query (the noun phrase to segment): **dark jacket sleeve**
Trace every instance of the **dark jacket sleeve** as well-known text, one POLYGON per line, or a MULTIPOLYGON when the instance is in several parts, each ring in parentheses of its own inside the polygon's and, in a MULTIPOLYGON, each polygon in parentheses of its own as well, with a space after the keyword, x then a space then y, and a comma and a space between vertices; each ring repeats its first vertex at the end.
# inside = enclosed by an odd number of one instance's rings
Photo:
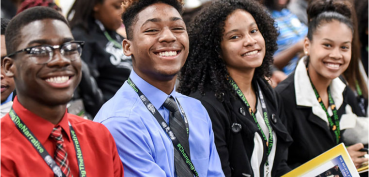
POLYGON ((85 45, 84 45, 81 58, 82 58, 82 76, 81 81, 77 89, 79 97, 82 98, 85 109, 88 114, 94 118, 97 113, 103 104, 104 103, 102 91, 101 91, 96 82, 95 78, 98 74, 96 69, 94 69, 95 64, 91 63, 92 53, 92 48, 93 44, 89 41, 86 33, 82 29, 76 28, 72 30, 75 40, 85 41, 85 45))
POLYGON ((217 149, 221 162, 223 171, 226 177, 232 177, 229 159, 229 153, 227 145, 226 124, 227 116, 225 112, 221 112, 220 110, 224 109, 219 106, 221 106, 219 102, 215 102, 211 103, 211 100, 204 99, 200 99, 203 105, 206 109, 210 117, 212 122, 212 126, 214 133, 215 142, 217 149))
MULTIPOLYGON (((291 169, 288 165, 287 163, 288 155, 288 150, 286 149, 282 152, 285 152, 281 155, 281 159, 279 165, 276 170, 276 172, 274 176, 277 177, 281 176, 291 171, 291 169)), ((279 95, 279 94, 274 91, 273 92, 276 100, 278 112, 278 116, 281 120, 284 125, 286 125, 285 112, 285 107, 282 100, 279 95)))
POLYGON ((81 81, 78 87, 79 87, 80 95, 83 101, 84 106, 87 112, 93 117, 95 117, 95 116, 103 104, 104 103, 103 99, 103 95, 100 89, 99 89, 95 80, 91 75, 89 69, 87 65, 83 60, 82 63, 82 76, 81 81))

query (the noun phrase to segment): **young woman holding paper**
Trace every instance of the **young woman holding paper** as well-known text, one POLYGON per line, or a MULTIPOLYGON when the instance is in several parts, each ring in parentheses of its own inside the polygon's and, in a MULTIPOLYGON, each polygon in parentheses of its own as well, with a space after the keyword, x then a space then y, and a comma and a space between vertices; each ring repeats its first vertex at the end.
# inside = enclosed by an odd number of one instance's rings
MULTIPOLYGON (((351 60, 352 42, 354 30, 352 21, 350 19, 350 10, 343 2, 330 0, 324 1, 316 0, 318 1, 312 1, 307 10, 309 18, 308 30, 308 34, 304 42, 304 49, 305 55, 299 62, 293 74, 292 74, 275 89, 280 95, 286 108, 285 112, 286 114, 285 119, 286 126, 294 141, 289 149, 288 156, 288 163, 291 168, 297 167, 344 141, 343 134, 345 129, 354 128, 357 116, 364 116, 355 102, 355 95, 339 77, 347 68, 351 60)), ((369 160, 366 158, 360 158, 367 153, 358 151, 365 146, 360 143, 346 147, 356 167, 358 167, 364 162, 369 160)))

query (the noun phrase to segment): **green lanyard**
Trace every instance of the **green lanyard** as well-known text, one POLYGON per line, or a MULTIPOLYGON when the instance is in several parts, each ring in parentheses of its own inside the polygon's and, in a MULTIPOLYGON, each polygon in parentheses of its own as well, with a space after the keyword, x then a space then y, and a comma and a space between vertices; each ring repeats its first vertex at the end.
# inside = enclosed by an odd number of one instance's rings
POLYGON ((114 46, 120 49, 122 49, 122 45, 112 38, 109 34, 105 29, 104 25, 98 20, 95 20, 95 21, 101 30, 101 32, 102 30, 104 34, 108 41, 112 42, 114 46))
MULTIPOLYGON (((269 142, 268 140, 260 126, 255 115, 250 106, 244 95, 238 86, 230 76, 228 76, 228 79, 233 88, 236 92, 239 97, 244 103, 249 111, 250 114, 253 118, 258 128, 262 135, 263 139, 265 142, 268 149, 267 150, 267 157, 268 157, 270 153, 273 146, 273 141, 274 143, 273 136, 273 132, 269 122, 268 116, 266 108, 266 104, 265 104, 263 96, 259 85, 258 84, 259 96, 262 105, 262 109, 265 123, 268 129, 269 137, 269 142)), ((269 166, 268 159, 266 162, 266 166, 269 166)))
POLYGON ((357 80, 355 80, 355 84, 357 93, 359 96, 362 96, 362 92, 357 80))
POLYGON ((107 39, 114 44, 115 47, 122 49, 121 43, 120 45, 118 42, 111 38, 111 37, 107 31, 104 31, 104 34, 107 39))
MULTIPOLYGON (((53 159, 50 154, 49 154, 41 143, 29 129, 16 113, 12 107, 9 113, 9 115, 11 119, 20 132, 21 133, 25 136, 34 147, 39 154, 54 173, 54 177, 65 177, 66 175, 62 172, 60 168, 53 159)), ((82 177, 86 177, 86 173, 84 161, 81 148, 75 132, 69 121, 68 122, 72 139, 74 144, 79 170, 79 176, 82 177)))
POLYGON ((308 71, 307 69, 307 73, 309 77, 310 82, 315 93, 317 99, 322 108, 325 112, 331 129, 334 133, 336 137, 336 141, 338 145, 340 141, 340 129, 339 120, 335 104, 330 92, 329 87, 328 87, 327 91, 328 93, 329 105, 331 108, 333 113, 334 121, 332 120, 331 116, 329 116, 327 109, 326 109, 322 100, 320 96, 315 87, 311 81, 308 71))

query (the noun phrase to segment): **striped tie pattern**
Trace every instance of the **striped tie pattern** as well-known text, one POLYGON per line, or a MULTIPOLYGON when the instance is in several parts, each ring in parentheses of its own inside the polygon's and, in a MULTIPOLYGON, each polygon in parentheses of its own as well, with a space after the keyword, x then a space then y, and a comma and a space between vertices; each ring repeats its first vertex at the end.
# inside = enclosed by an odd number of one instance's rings
MULTIPOLYGON (((170 112, 169 120, 170 128, 184 148, 185 150, 188 154, 190 157, 190 151, 188 138, 190 137, 187 134, 185 123, 183 119, 175 101, 173 97, 169 97, 164 103, 163 106, 169 110, 170 112)), ((178 177, 189 177, 193 176, 192 173, 181 156, 177 149, 174 148, 174 163, 177 176, 178 177)))
POLYGON ((70 172, 69 163, 67 157, 68 157, 65 147, 64 141, 62 135, 62 128, 59 126, 58 126, 54 128, 53 129, 50 136, 51 137, 56 140, 56 146, 57 146, 54 157, 55 161, 59 166, 62 172, 68 177, 72 176, 70 172))

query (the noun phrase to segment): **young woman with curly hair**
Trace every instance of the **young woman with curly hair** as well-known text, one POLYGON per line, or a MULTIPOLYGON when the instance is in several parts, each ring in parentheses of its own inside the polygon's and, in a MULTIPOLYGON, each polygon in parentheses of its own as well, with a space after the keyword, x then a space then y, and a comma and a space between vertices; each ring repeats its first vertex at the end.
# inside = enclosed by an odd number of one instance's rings
MULTIPOLYGON (((352 129, 356 129, 355 125, 364 125, 357 122, 365 121, 367 125, 367 118, 359 118, 364 115, 356 103, 355 95, 339 77, 348 67, 352 59, 354 27, 351 18, 351 12, 349 8, 343 1, 333 0, 322 1, 318 0, 313 0, 309 5, 307 11, 309 20, 307 37, 305 38, 304 45, 305 56, 299 62, 294 72, 285 80, 278 85, 276 90, 280 95, 283 101, 284 106, 290 108, 285 113, 285 119, 286 126, 294 141, 288 151, 288 165, 292 168, 297 167, 321 154, 339 144, 347 141, 345 134, 352 129)), ((364 147, 362 143, 358 143, 347 147, 347 150, 357 168, 364 162, 369 160, 366 158, 361 158, 368 152, 359 152, 364 147)), ((363 129, 359 136, 366 136, 368 130, 363 129)))
POLYGON ((189 56, 185 65, 181 70, 179 91, 184 94, 189 95, 200 100, 207 110, 212 121, 216 145, 221 160, 224 176, 280 176, 290 170, 284 160, 287 156, 286 150, 292 140, 279 117, 283 115, 282 106, 278 102, 278 97, 264 78, 270 76, 269 67, 273 60, 273 54, 277 47, 276 40, 278 34, 273 25, 274 21, 257 1, 247 0, 219 0, 214 2, 197 16, 189 27, 190 49, 189 56))

